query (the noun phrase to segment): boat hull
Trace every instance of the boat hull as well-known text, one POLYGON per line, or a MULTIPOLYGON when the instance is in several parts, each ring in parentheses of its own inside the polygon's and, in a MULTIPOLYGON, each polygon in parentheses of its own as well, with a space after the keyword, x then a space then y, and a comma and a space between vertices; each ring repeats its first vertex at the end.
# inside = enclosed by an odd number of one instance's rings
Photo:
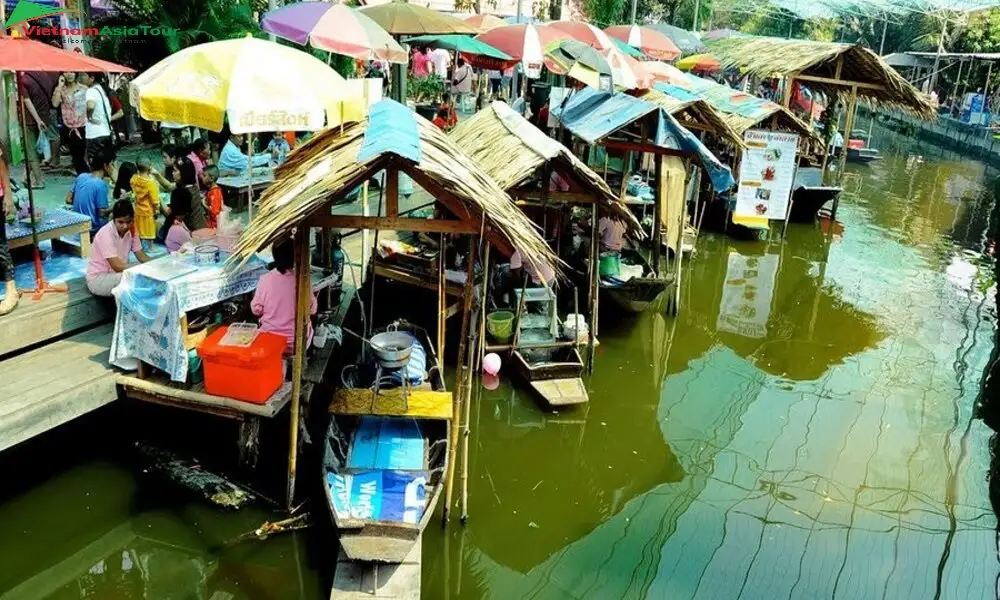
POLYGON ((516 373, 531 386, 536 395, 551 408, 586 403, 590 399, 582 380, 584 365, 577 348, 563 348, 556 351, 556 356, 550 361, 535 363, 529 362, 519 350, 513 350, 511 359, 516 373))

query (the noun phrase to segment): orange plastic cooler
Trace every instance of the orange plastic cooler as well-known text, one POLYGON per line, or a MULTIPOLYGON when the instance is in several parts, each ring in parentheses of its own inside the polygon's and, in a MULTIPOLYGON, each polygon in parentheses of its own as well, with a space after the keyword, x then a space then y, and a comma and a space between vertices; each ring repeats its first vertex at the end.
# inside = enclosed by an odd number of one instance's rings
POLYGON ((228 331, 229 327, 220 327, 210 334, 198 348, 198 354, 203 362, 205 388, 208 394, 227 397, 257 404, 264 404, 284 382, 282 355, 288 342, 284 336, 266 332, 259 333, 251 345, 246 347, 219 345, 220 341, 228 331))

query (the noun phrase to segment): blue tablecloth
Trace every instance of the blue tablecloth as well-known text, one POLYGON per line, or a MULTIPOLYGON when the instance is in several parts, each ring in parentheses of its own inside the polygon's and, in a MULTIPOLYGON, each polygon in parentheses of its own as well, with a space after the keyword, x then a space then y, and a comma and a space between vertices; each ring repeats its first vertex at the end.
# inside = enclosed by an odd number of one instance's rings
MULTIPOLYGON (((266 272, 266 263, 254 257, 243 267, 233 271, 224 270, 221 265, 198 266, 197 270, 168 281, 158 281, 129 269, 125 271, 121 284, 114 291, 118 308, 110 352, 111 363, 126 369, 134 369, 136 358, 166 372, 173 381, 184 382, 188 372, 188 357, 180 327, 181 316, 188 311, 210 305, 255 289, 261 276, 266 272)), ((175 260, 169 256, 156 260, 175 260)))
MULTIPOLYGON (((54 209, 46 212, 40 222, 36 222, 36 227, 39 234, 59 228, 90 221, 90 217, 86 215, 68 210, 62 209, 54 209)), ((32 236, 30 224, 17 221, 12 224, 5 224, 6 235, 8 240, 13 240, 32 236)))

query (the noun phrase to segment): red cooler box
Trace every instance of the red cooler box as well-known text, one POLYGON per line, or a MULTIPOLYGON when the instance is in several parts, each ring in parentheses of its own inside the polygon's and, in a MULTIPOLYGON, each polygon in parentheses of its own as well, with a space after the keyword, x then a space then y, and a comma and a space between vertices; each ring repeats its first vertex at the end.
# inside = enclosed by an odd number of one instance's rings
POLYGON ((287 342, 284 336, 267 332, 259 333, 254 341, 248 347, 222 345, 218 344, 229 330, 228 325, 215 330, 200 345, 197 352, 203 363, 205 388, 207 393, 257 404, 264 404, 284 382, 283 355, 287 342))

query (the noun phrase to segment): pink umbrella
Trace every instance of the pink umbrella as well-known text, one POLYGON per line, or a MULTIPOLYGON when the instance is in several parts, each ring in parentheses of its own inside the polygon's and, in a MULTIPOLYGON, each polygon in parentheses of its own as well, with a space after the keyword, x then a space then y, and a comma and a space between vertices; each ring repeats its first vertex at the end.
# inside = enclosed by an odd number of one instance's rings
POLYGON ((543 25, 520 24, 496 28, 490 31, 479 35, 476 39, 502 51, 521 62, 526 76, 530 78, 538 78, 543 64, 545 47, 554 41, 561 39, 573 39, 567 34, 557 29, 543 25))
POLYGON ((315 48, 360 59, 380 59, 405 65, 408 61, 406 50, 372 19, 359 11, 345 5, 322 2, 298 2, 264 14, 262 21, 262 30, 301 45, 311 44, 315 48))
POLYGON ((582 42, 599 50, 606 50, 615 46, 607 34, 596 27, 588 23, 577 21, 554 21, 546 24, 546 26, 557 29, 567 34, 573 39, 582 42))
POLYGON ((611 26, 603 30, 610 36, 617 39, 655 59, 670 61, 681 55, 680 49, 665 35, 651 28, 634 25, 611 26))

